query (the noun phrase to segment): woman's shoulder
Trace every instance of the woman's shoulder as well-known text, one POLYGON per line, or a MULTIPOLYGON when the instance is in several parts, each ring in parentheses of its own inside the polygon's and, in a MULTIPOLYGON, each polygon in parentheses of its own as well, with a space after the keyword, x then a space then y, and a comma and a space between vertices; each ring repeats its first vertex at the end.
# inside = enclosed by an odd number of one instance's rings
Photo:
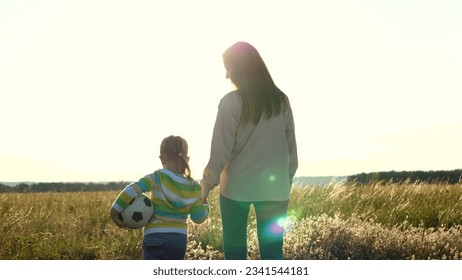
POLYGON ((223 96, 220 101, 220 104, 227 103, 227 104, 238 103, 240 104, 242 101, 240 96, 237 91, 238 90, 236 90, 228 93, 223 96))
POLYGON ((242 109, 242 101, 241 96, 236 92, 238 91, 233 91, 228 93, 222 97, 219 104, 218 109, 222 111, 231 113, 233 116, 237 116, 241 114, 240 113, 242 109))

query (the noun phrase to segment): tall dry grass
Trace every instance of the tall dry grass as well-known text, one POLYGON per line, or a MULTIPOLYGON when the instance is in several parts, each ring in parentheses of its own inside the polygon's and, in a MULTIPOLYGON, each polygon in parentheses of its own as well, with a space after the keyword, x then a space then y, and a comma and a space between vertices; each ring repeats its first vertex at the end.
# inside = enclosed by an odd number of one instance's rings
POLYGON ((332 184, 325 187, 296 187, 292 193, 290 207, 296 211, 299 218, 314 216, 325 214, 331 216, 338 215, 342 218, 357 216, 373 220, 378 223, 390 226, 396 226, 405 222, 411 225, 428 228, 433 227, 449 227, 462 224, 462 214, 460 210, 462 205, 462 183, 453 185, 445 184, 435 184, 417 183, 399 184, 378 182, 364 186, 360 186, 338 183, 332 184))
MULTIPOLYGON (((462 259, 462 212, 462 185, 428 184, 373 184, 366 186, 357 186, 338 183, 322 187, 293 187, 286 226, 284 252, 286 259, 462 259)), ((96 259, 109 260, 141 258, 141 230, 121 230, 111 222, 108 214, 110 206, 118 192, 84 192, 80 193, 0 193, 0 232, 1 236, 0 259, 96 259)), ((190 223, 189 228, 187 259, 223 259, 221 240, 221 223, 217 191, 211 193, 211 216, 205 223, 198 225, 190 223)), ((255 228, 255 217, 252 211, 249 226, 248 259, 258 259, 258 245, 255 228)))

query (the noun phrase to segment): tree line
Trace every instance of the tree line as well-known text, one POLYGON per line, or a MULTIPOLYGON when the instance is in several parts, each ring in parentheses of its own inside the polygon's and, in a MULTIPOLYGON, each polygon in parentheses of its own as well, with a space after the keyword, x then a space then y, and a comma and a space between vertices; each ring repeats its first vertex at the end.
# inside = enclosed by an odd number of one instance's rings
POLYGON ((453 184, 462 183, 462 169, 455 169, 457 170, 441 171, 392 171, 384 172, 362 173, 350 176, 347 177, 347 183, 369 184, 373 183, 382 182, 389 183, 391 182, 400 184, 401 183, 436 183, 453 184))
MULTIPOLYGON (((457 170, 445 171, 393 171, 383 172, 363 173, 347 176, 346 181, 347 183, 366 184, 381 182, 387 183, 391 182, 396 183, 414 183, 418 182, 429 183, 436 183, 453 184, 462 183, 462 169, 455 169, 457 170)), ((27 193, 40 192, 78 192, 111 191, 121 191, 129 182, 125 182, 120 182, 89 183, 77 182, 70 182, 34 183, 21 183, 13 187, 0 183, 0 193, 11 192, 23 192, 27 193)))

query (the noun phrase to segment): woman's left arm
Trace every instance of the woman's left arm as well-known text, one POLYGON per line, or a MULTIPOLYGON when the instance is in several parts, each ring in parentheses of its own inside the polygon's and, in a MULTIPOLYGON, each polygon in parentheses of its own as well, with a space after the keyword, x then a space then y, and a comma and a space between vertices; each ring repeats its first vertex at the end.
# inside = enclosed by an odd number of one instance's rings
POLYGON ((294 122, 293 113, 291 108, 290 105, 287 109, 286 116, 286 124, 285 124, 287 143, 288 143, 289 159, 289 175, 290 181, 292 184, 292 180, 295 175, 296 172, 298 167, 298 163, 297 146, 295 134, 295 126, 294 122))

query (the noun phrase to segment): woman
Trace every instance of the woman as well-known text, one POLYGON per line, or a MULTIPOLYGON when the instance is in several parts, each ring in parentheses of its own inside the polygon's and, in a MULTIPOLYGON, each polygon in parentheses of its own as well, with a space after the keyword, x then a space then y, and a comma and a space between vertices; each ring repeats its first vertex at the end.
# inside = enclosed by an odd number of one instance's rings
POLYGON ((282 251, 284 230, 283 223, 286 217, 292 180, 298 165, 293 115, 288 98, 274 83, 264 62, 256 49, 246 42, 238 42, 226 50, 223 55, 224 65, 227 72, 227 76, 237 89, 225 95, 220 102, 212 138, 210 159, 205 169, 201 183, 204 204, 209 193, 215 186, 220 185, 220 208, 222 220, 225 259, 247 259, 247 223, 250 205, 254 206, 257 222, 257 232, 261 259, 283 259, 282 251))

